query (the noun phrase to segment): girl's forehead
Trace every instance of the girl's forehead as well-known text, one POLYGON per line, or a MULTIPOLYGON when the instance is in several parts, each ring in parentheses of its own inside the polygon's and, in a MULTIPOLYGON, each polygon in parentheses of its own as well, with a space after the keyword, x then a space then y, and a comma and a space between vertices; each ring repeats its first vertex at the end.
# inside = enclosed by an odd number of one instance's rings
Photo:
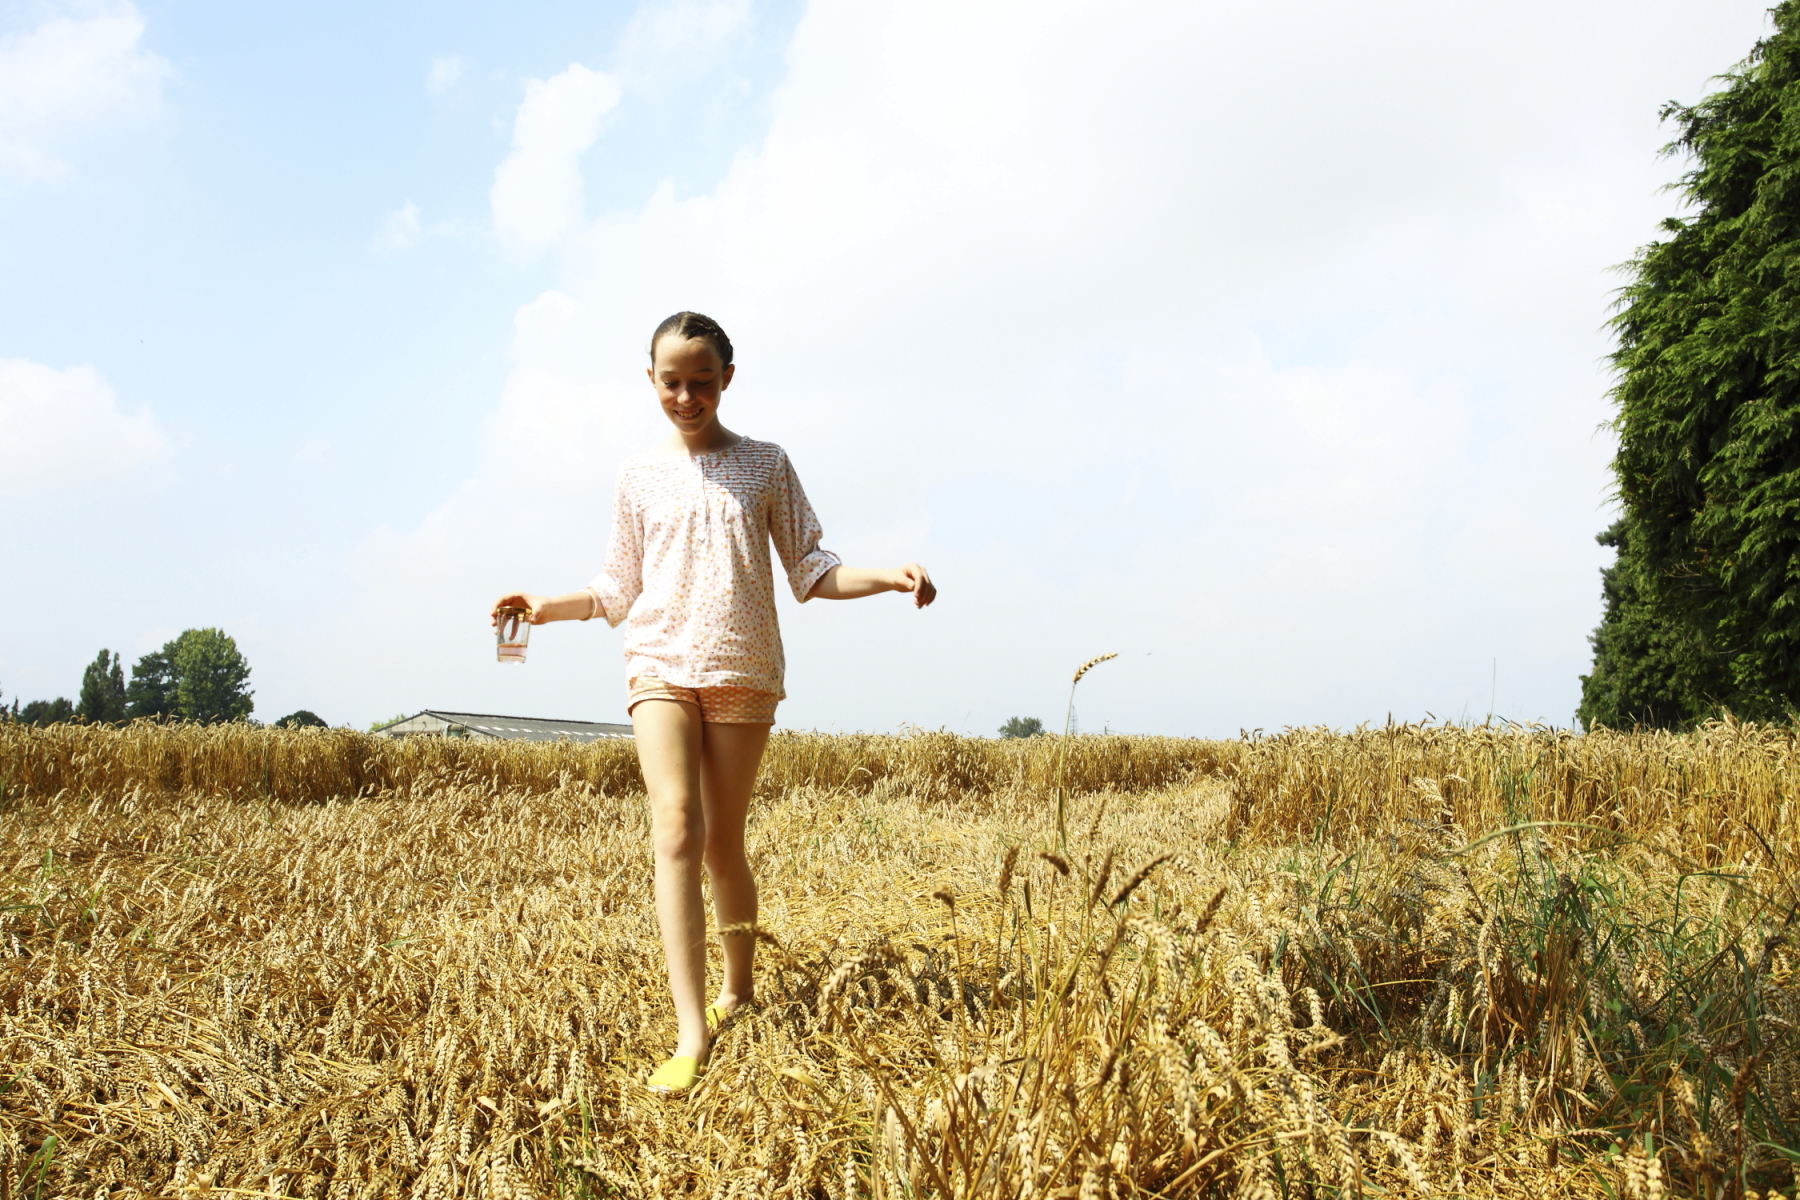
POLYGON ((671 335, 666 335, 656 343, 654 361, 655 367, 659 370, 671 369, 684 370, 719 369, 720 355, 708 340, 700 338, 683 338, 671 335))

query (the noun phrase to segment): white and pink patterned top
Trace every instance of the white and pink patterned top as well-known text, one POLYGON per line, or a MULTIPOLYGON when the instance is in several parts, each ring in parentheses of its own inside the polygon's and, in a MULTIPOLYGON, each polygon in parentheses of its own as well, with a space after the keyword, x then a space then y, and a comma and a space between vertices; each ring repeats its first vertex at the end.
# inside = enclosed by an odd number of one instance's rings
POLYGON ((590 583, 611 626, 625 622, 624 650, 628 679, 649 676, 680 687, 743 686, 783 696, 784 658, 777 622, 769 546, 772 538, 796 598, 803 602, 816 582, 841 559, 818 545, 823 531, 785 452, 777 445, 746 438, 725 449, 691 457, 659 447, 633 456, 622 466, 616 490, 612 533, 603 571, 590 583))

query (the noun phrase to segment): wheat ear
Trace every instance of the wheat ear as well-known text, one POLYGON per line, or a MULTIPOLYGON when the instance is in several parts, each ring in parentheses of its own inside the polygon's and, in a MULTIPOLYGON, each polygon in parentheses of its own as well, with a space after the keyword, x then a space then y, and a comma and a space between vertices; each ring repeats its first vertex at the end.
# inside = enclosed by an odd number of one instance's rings
POLYGON ((1081 664, 1074 672, 1068 704, 1065 714, 1065 725, 1063 737, 1058 748, 1056 796, 1058 841, 1058 850, 1067 854, 1065 817, 1066 799, 1063 783, 1064 761, 1072 716, 1075 688, 1086 673, 1099 664, 1118 657, 1117 651, 1093 657, 1081 664))

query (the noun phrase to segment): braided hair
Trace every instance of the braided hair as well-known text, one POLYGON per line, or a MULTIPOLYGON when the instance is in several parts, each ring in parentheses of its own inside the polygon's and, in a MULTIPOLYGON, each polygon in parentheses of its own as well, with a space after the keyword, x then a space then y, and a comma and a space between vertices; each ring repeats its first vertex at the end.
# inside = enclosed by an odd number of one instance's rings
POLYGON ((657 343, 665 336, 675 336, 685 339, 706 340, 720 357, 722 367, 729 367, 734 359, 731 341, 719 324, 711 318, 697 312, 681 311, 663 320, 656 328, 650 344, 650 352, 653 363, 657 343))

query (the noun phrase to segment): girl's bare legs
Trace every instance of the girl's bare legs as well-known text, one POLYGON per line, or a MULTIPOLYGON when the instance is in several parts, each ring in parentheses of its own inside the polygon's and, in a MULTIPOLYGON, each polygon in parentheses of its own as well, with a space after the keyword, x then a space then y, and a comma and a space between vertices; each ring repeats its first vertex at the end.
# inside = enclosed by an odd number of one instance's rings
MULTIPOLYGON (((771 729, 765 725, 708 723, 703 726, 702 792, 705 820, 705 862, 712 887, 716 922, 721 929, 757 921, 757 889, 746 857, 745 830, 748 809, 760 763, 771 729)), ((753 966, 756 942, 754 935, 740 934, 723 938, 724 979, 715 1003, 729 1012, 753 998, 753 966)))
MULTIPOLYGON (((769 731, 767 726, 702 724, 696 705, 670 700, 652 699, 639 702, 632 711, 636 745, 649 796, 655 861, 655 898, 678 1023, 677 1055, 704 1059, 710 1040, 705 1021, 705 918, 698 875, 703 862, 712 876, 720 926, 755 921, 756 895, 744 852, 744 834, 749 798, 769 731)), ((725 940, 726 978, 720 1001, 728 1009, 750 997, 754 937, 736 936, 725 940)))
POLYGON ((709 1043, 705 1020, 705 925, 699 878, 706 836, 700 781, 702 726, 697 706, 673 700, 652 699, 639 702, 632 710, 636 746, 649 797, 654 855, 655 902, 678 1025, 677 1055, 704 1059, 709 1043))

